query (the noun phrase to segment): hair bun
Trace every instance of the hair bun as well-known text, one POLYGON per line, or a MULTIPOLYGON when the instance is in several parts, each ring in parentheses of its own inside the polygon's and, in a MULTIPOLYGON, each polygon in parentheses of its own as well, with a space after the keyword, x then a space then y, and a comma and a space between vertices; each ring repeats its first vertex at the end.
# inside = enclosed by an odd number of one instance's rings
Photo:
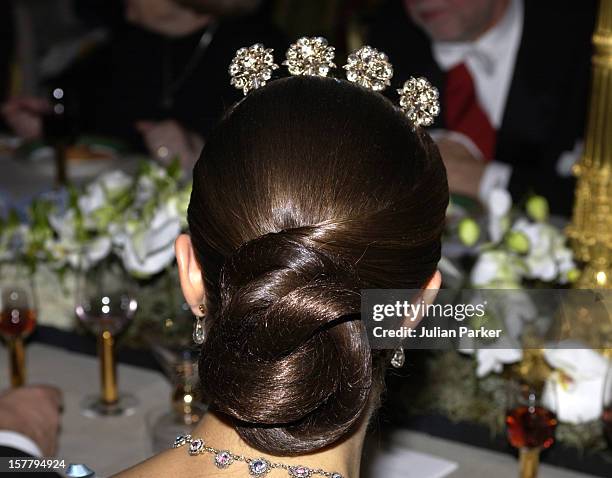
POLYGON ((243 244, 227 261, 221 272, 220 287, 220 306, 211 323, 207 339, 202 350, 200 373, 203 390, 214 407, 234 418, 239 434, 251 444, 264 451, 279 454, 297 454, 319 449, 337 440, 356 422, 367 402, 372 380, 371 354, 359 315, 360 307, 359 280, 353 268, 330 254, 310 245, 304 231, 295 229, 266 235, 243 244))

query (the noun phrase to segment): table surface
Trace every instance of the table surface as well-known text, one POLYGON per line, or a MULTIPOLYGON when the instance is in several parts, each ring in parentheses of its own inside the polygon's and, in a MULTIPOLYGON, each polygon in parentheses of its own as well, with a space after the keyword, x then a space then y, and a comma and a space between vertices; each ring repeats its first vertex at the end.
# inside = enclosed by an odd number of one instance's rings
MULTIPOLYGON (((169 402, 170 386, 165 377, 158 372, 123 364, 118 367, 120 389, 138 397, 140 404, 135 414, 128 417, 98 418, 94 419, 82 416, 79 411, 80 402, 85 395, 98 392, 99 387, 99 368, 96 358, 44 344, 32 343, 27 347, 28 383, 45 383, 57 385, 63 390, 65 404, 58 456, 69 462, 86 464, 96 471, 98 477, 108 476, 146 458, 152 454, 150 437, 146 426, 147 414, 164 407, 169 402)), ((393 444, 456 462, 459 468, 447 476, 451 478, 495 477, 500 478, 517 478, 517 462, 512 456, 433 437, 423 433, 405 430, 394 433, 390 440, 393 444)), ((542 465, 539 478, 578 478, 591 476, 550 466, 542 465)), ((363 478, 378 478, 368 472, 368 465, 376 454, 376 444, 384 432, 383 428, 376 434, 365 455, 363 478)), ((8 386, 7 351, 1 347, 0 352, 0 391, 8 386)))
MULTIPOLYGON (((30 203, 32 199, 41 194, 52 190, 54 186, 54 163, 52 158, 41 158, 37 160, 18 158, 5 152, 0 152, 0 206, 22 209, 30 203)), ((137 169, 140 158, 136 156, 126 156, 111 160, 102 160, 68 164, 68 176, 74 185, 81 186, 92 180, 99 174, 115 169, 120 169, 128 173, 134 173, 137 169)))

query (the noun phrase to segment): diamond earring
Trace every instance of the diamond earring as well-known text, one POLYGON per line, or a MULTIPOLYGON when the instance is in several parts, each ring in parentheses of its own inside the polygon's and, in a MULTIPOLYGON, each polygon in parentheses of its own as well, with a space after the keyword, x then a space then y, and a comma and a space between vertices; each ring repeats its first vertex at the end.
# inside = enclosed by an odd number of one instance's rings
POLYGON ((405 356, 403 348, 399 345, 395 350, 393 356, 391 360, 391 365, 395 368, 400 368, 404 365, 405 361, 405 356))
POLYGON ((199 345, 203 344, 205 340, 205 333, 203 325, 204 317, 206 311, 204 305, 200 303, 199 308, 200 312, 202 312, 203 316, 195 316, 196 321, 194 325, 193 335, 193 339, 196 344, 199 345))

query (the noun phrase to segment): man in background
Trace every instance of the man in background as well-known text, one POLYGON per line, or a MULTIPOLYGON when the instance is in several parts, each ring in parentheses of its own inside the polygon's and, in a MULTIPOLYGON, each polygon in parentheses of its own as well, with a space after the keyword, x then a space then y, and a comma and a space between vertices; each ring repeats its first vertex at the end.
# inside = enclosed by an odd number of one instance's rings
POLYGON ((0 102, 4 101, 7 97, 9 93, 11 74, 11 64, 13 60, 14 52, 14 36, 12 2, 8 1, 3 7, 2 15, 0 15, 0 102))
MULTIPOLYGON (((74 106, 72 112, 80 133, 120 139, 135 149, 145 149, 164 163, 179 155, 185 168, 189 170, 201 152, 205 135, 228 107, 240 98, 241 93, 229 84, 228 66, 238 48, 260 42, 270 47, 286 46, 283 37, 267 20, 257 15, 258 0, 122 0, 123 20, 114 20, 107 42, 81 58, 47 83, 50 88, 61 87, 74 106)), ((41 118, 48 109, 48 105, 32 98, 12 98, 3 107, 2 112, 7 122, 16 134, 27 139, 37 139, 43 135, 41 118)))
POLYGON ((6 390, 0 393, 0 457, 49 457, 54 456, 57 450, 58 438, 61 418, 62 394, 56 387, 44 385, 29 386, 6 390))
POLYGON ((574 182, 571 176, 571 166, 580 153, 580 141, 584 132, 590 73, 591 38, 595 16, 595 2, 499 0, 395 0, 388 3, 372 26, 369 43, 387 53, 395 69, 395 77, 403 80, 410 76, 425 76, 440 90, 442 112, 432 132, 439 146, 448 172, 449 182, 452 191, 486 200, 489 191, 496 187, 508 188, 517 202, 531 192, 547 196, 555 213, 571 213, 574 182))

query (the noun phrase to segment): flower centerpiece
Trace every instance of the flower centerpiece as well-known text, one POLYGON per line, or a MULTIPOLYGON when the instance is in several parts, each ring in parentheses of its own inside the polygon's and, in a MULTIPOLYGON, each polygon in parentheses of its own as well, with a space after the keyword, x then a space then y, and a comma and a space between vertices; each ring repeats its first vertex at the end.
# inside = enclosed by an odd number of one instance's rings
POLYGON ((33 273, 37 290, 39 323, 65 328, 73 328, 75 273, 112 258, 119 261, 127 272, 144 284, 161 283, 157 276, 172 273, 168 269, 174 261, 173 242, 186 225, 186 212, 191 190, 190 184, 181 182, 181 171, 178 161, 165 168, 153 162, 143 162, 135 177, 118 170, 103 174, 80 190, 72 188, 59 197, 35 199, 29 206, 25 222, 13 211, 0 223, 0 260, 3 267, 14 267, 19 264, 26 264, 33 273))
POLYGON ((562 228, 550 215, 546 198, 534 196, 527 200, 523 208, 514 207, 510 193, 497 189, 490 193, 482 216, 476 219, 463 213, 457 205, 451 204, 449 211, 448 232, 445 244, 447 250, 453 250, 455 257, 444 257, 440 264, 444 277, 452 277, 451 286, 458 289, 475 289, 474 294, 486 294, 486 289, 507 290, 502 299, 488 305, 486 320, 476 325, 502 326, 506 333, 494 344, 480 348, 469 342, 460 343, 460 350, 443 351, 430 356, 425 365, 426 385, 408 411, 405 405, 397 405, 408 412, 439 412, 454 420, 475 422, 487 425, 496 434, 503 430, 507 403, 506 384, 513 374, 538 374, 545 379, 547 389, 555 392, 557 405, 556 410, 560 424, 557 431, 557 439, 578 448, 601 449, 605 447, 599 420, 602 412, 603 387, 608 361, 604 356, 584 343, 571 344, 566 348, 561 347, 547 349, 545 340, 535 346, 524 347, 525 337, 544 320, 532 293, 536 289, 567 289, 580 275, 562 228))

